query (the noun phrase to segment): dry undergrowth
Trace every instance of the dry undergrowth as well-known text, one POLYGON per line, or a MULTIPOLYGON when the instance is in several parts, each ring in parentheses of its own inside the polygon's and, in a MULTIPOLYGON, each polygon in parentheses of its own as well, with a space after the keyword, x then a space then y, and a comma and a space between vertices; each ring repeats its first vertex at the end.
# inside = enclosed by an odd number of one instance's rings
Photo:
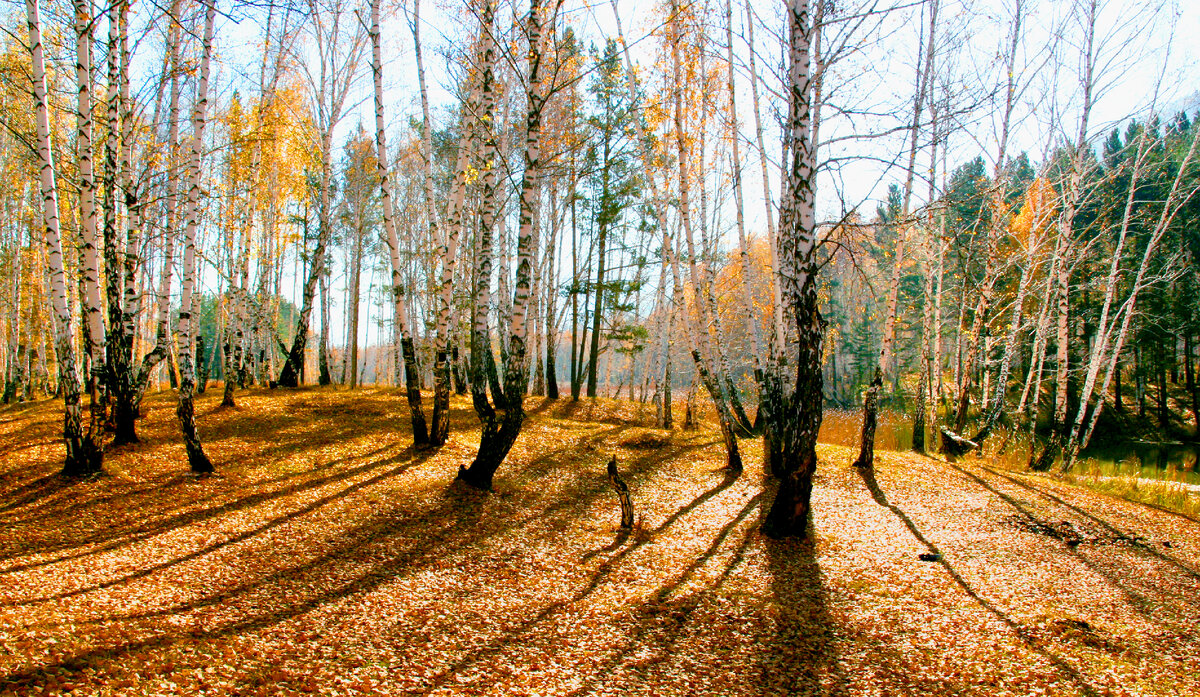
MULTIPOLYGON (((531 418, 489 496, 449 487, 455 473, 473 454, 476 432, 468 402, 455 401, 452 442, 438 452, 412 452, 403 397, 396 390, 241 392, 237 410, 219 410, 211 392, 198 403, 202 435, 221 476, 197 481, 186 476, 169 394, 154 396, 140 430, 145 443, 109 453, 106 478, 81 484, 60 481, 59 406, 51 402, 0 410, 0 694, 489 694, 556 695, 947 694, 1200 694, 1200 523, 1055 482, 883 451, 874 477, 856 474, 848 449, 825 446, 814 496, 814 543, 767 542, 756 531, 769 492, 754 465, 737 481, 723 477, 720 438, 711 430, 669 433, 649 428, 650 409, 623 402, 530 402, 531 418), (639 510, 634 532, 619 534, 617 501, 605 482, 604 463, 615 452, 639 510)), ((745 442, 746 462, 761 462, 757 443, 745 442)))

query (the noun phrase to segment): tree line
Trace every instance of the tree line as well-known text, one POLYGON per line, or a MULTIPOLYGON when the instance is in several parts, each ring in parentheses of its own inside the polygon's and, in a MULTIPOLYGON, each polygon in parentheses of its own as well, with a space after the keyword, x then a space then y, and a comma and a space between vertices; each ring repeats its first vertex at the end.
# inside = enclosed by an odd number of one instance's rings
POLYGON ((64 400, 65 475, 101 474, 105 449, 136 441, 142 399, 165 375, 178 392, 177 415, 193 473, 213 472, 195 416, 194 395, 217 375, 228 407, 248 385, 361 384, 366 352, 373 356, 372 376, 403 387, 415 446, 438 447, 448 440, 450 393, 468 395, 480 422, 480 449, 458 479, 487 491, 523 427, 525 396, 593 398, 603 394, 653 402, 659 427, 674 427, 676 394, 687 393, 687 420, 701 394, 721 431, 731 476, 744 469, 738 441, 762 438, 765 468, 779 489, 764 525, 772 536, 805 535, 822 411, 831 404, 863 410, 858 467, 871 468, 880 408, 891 406, 911 422, 913 448, 958 456, 1002 432, 1005 445, 1025 433, 1031 468, 1069 470, 1103 419, 1132 409, 1166 433, 1195 429, 1199 196, 1196 114, 1167 110, 1160 79, 1144 109, 1098 115, 1130 71, 1170 57, 1133 49, 1170 19, 1151 2, 1139 27, 1111 22, 1124 8, 1094 0, 1052 5, 1006 0, 997 15, 961 20, 970 7, 946 0, 907 3, 790 1, 772 10, 750 2, 665 0, 629 19, 623 6, 577 8, 563 0, 471 1, 423 15, 420 1, 287 0, 219 7, 215 0, 174 0, 165 6, 25 1, 25 33, 4 36, 0 107, 3 111, 0 332, 5 402, 52 393, 64 400), (221 35, 257 30, 251 58, 223 57, 221 35), (404 103, 386 88, 401 73, 413 86, 404 103), (406 49, 398 59, 383 60, 399 26, 406 49), (874 170, 882 186, 861 187, 874 170), (434 105, 438 85, 451 97, 434 105))

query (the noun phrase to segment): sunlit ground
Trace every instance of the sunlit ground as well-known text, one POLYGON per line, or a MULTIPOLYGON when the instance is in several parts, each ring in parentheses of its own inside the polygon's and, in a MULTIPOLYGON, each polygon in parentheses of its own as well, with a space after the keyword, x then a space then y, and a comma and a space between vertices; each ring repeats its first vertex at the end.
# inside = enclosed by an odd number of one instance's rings
POLYGON ((532 417, 488 496, 450 486, 455 474, 474 454, 476 422, 468 401, 455 399, 451 443, 436 452, 413 452, 404 397, 396 390, 239 392, 239 408, 220 411, 215 390, 199 399, 200 435, 221 476, 198 481, 188 477, 169 392, 152 397, 140 430, 144 443, 108 453, 104 479, 76 484, 60 480, 60 406, 52 401, 0 410, 0 694, 477 694, 551 695, 954 694, 1193 694, 1200 691, 1200 523, 1040 478, 904 454, 880 452, 875 478, 850 469, 853 450, 824 445, 814 496, 814 543, 769 543, 757 531, 770 491, 761 473, 759 443, 742 441, 748 470, 736 480, 724 476, 722 447, 715 430, 662 432, 650 428, 652 408, 623 402, 527 402, 532 417), (614 453, 632 492, 639 519, 631 534, 620 533, 618 503, 603 474, 614 453))

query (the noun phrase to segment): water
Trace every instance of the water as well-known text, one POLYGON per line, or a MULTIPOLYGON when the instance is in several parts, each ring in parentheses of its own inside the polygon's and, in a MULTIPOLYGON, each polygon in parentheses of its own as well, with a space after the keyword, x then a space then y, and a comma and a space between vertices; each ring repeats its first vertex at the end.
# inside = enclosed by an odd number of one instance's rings
POLYGON ((1153 479, 1168 479, 1194 485, 1200 485, 1200 474, 1197 463, 1200 458, 1200 443, 1162 443, 1138 441, 1126 441, 1120 443, 1091 447, 1081 452, 1081 457, 1086 458, 1085 466, 1089 471, 1105 476, 1125 475, 1130 476, 1136 473, 1139 477, 1153 479))
MULTIPOLYGON (((1139 441, 1125 441, 1114 444, 1094 445, 1083 451, 1077 467, 1079 472, 1102 476, 1136 476, 1147 479, 1166 479, 1200 487, 1200 467, 1196 464, 1200 456, 1200 443, 1155 443, 1139 441)), ((856 452, 859 447, 862 415, 860 410, 826 408, 819 438, 819 442, 851 448, 856 452)), ((889 410, 880 410, 875 445, 877 450, 894 450, 905 451, 911 448, 912 439, 911 416, 889 410)), ((997 432, 986 445, 985 452, 993 456, 1010 459, 1012 466, 1023 467, 1029 456, 1028 444, 1024 442, 1024 434, 1017 438, 1018 444, 1010 444, 1004 455, 998 455, 992 451, 1004 438, 1003 432, 997 432)), ((937 439, 928 442, 928 447, 934 448, 937 439)))

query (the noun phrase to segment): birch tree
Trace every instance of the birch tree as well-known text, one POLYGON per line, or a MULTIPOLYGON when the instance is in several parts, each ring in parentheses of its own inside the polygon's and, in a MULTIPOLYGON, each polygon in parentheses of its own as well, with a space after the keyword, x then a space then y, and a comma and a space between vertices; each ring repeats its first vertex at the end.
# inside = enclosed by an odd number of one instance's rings
MULTIPOLYGON (((292 387, 298 386, 308 339, 311 314, 318 284, 327 274, 327 251, 332 235, 331 187, 333 178, 332 157, 334 130, 345 115, 346 102, 357 74, 364 34, 357 23, 344 16, 346 7, 342 0, 311 0, 307 3, 318 65, 309 67, 306 74, 314 100, 313 109, 319 138, 320 166, 317 195, 318 231, 307 276, 303 286, 301 307, 292 343, 278 381, 281 386, 292 387)), ((327 327, 323 324, 323 333, 328 334, 327 327)))
MULTIPOLYGON (((437 315, 435 340, 434 395, 430 440, 433 445, 440 446, 445 444, 449 431, 449 400, 455 356, 451 349, 454 280, 459 247, 466 220, 465 204, 468 184, 477 145, 478 129, 485 127, 479 122, 479 111, 482 92, 482 75, 477 78, 468 74, 464 103, 460 116, 460 134, 450 191, 446 204, 445 233, 439 250, 440 264, 440 276, 436 300, 437 315)), ((481 36, 479 43, 479 57, 488 41, 481 36)))
MULTIPOLYGON (((77 106, 76 111, 76 152, 79 182, 79 222, 82 247, 83 315, 91 369, 89 383, 90 409, 88 430, 102 457, 104 423, 106 419, 106 405, 101 395, 108 380, 106 367, 107 339, 100 285, 100 264, 96 207, 96 185, 94 167, 92 86, 93 82, 92 49, 94 19, 90 0, 76 0, 74 4, 75 13, 77 106)), ((118 430, 117 441, 124 441, 124 431, 118 430)))
POLYGON ((779 244, 783 295, 793 315, 797 330, 795 390, 784 397, 780 381, 768 379, 767 388, 776 391, 779 408, 768 413, 770 428, 781 450, 778 490, 764 521, 764 533, 772 537, 803 537, 807 536, 813 476, 817 465, 816 442, 823 414, 822 346, 826 327, 818 305, 817 286, 819 266, 815 208, 816 147, 812 137, 815 86, 811 66, 811 45, 813 26, 808 0, 789 0, 787 7, 788 63, 788 113, 784 133, 784 149, 788 154, 784 196, 780 203, 779 244))
POLYGON ((213 465, 204 452, 197 430, 194 411, 195 373, 194 346, 196 301, 194 291, 196 280, 196 236, 200 221, 201 171, 204 136, 206 124, 210 64, 214 37, 216 6, 212 0, 201 0, 205 13, 202 50, 196 99, 193 109, 188 170, 188 187, 185 212, 184 237, 184 254, 181 283, 180 309, 178 327, 178 361, 180 378, 177 411, 191 472, 197 475, 203 475, 213 472, 213 465))
MULTIPOLYGON (((372 44, 372 66, 374 89, 376 158, 382 201, 383 220, 392 272, 390 290, 393 304, 395 321, 400 335, 400 346, 405 368, 406 390, 415 445, 422 446, 429 444, 429 436, 421 400, 419 371, 409 321, 409 315, 404 290, 399 243, 394 216, 389 161, 384 124, 384 111, 379 20, 379 0, 372 0, 370 37, 372 44)), ((426 171, 426 186, 432 188, 431 175, 426 171)), ((432 195, 427 191, 427 197, 432 195)))
POLYGON ((492 356, 487 324, 490 289, 492 236, 496 206, 496 136, 493 121, 496 84, 495 75, 496 50, 493 0, 484 0, 481 10, 483 42, 481 72, 481 126, 484 130, 482 205, 478 234, 480 240, 476 274, 477 283, 471 344, 472 403, 481 422, 482 433, 478 453, 469 467, 460 467, 457 479, 477 489, 490 490, 494 476, 519 434, 524 418, 523 400, 529 378, 527 348, 527 318, 530 296, 536 209, 539 204, 542 160, 541 147, 542 118, 547 96, 553 92, 544 85, 544 42, 553 40, 560 2, 556 0, 548 22, 540 0, 531 0, 525 23, 528 46, 526 87, 527 101, 523 172, 519 192, 520 211, 515 273, 503 386, 498 392, 493 384, 490 401, 487 393, 486 360, 492 356), (542 36, 546 23, 550 28, 549 37, 542 36))
POLYGON ((45 64, 42 40, 39 0, 26 0, 25 6, 31 63, 32 88, 34 105, 42 215, 49 276, 49 286, 59 378, 64 402, 64 441, 66 448, 63 474, 70 477, 96 476, 102 472, 102 434, 92 430, 85 432, 82 426, 80 399, 82 387, 76 364, 74 341, 75 326, 68 298, 69 289, 63 255, 59 213, 59 199, 51 140, 45 64))
POLYGON ((1160 212, 1145 242, 1138 265, 1133 272, 1129 290, 1119 307, 1114 307, 1118 283, 1122 275, 1121 268, 1122 249, 1129 233, 1142 160, 1147 147, 1146 130, 1140 134, 1137 154, 1117 243, 1105 284, 1105 292, 1096 339, 1092 346, 1075 416, 1066 440, 1066 453, 1061 466, 1063 472, 1073 467, 1080 448, 1085 447, 1103 407, 1105 395, 1117 366, 1140 293, 1157 280, 1149 277, 1151 262, 1158 254, 1159 246, 1183 204, 1200 192, 1200 185, 1190 181, 1200 139, 1200 128, 1196 128, 1191 136, 1189 145, 1179 164, 1165 200, 1160 203, 1160 212), (1102 369, 1104 376, 1096 404, 1091 403, 1097 379, 1102 369))

